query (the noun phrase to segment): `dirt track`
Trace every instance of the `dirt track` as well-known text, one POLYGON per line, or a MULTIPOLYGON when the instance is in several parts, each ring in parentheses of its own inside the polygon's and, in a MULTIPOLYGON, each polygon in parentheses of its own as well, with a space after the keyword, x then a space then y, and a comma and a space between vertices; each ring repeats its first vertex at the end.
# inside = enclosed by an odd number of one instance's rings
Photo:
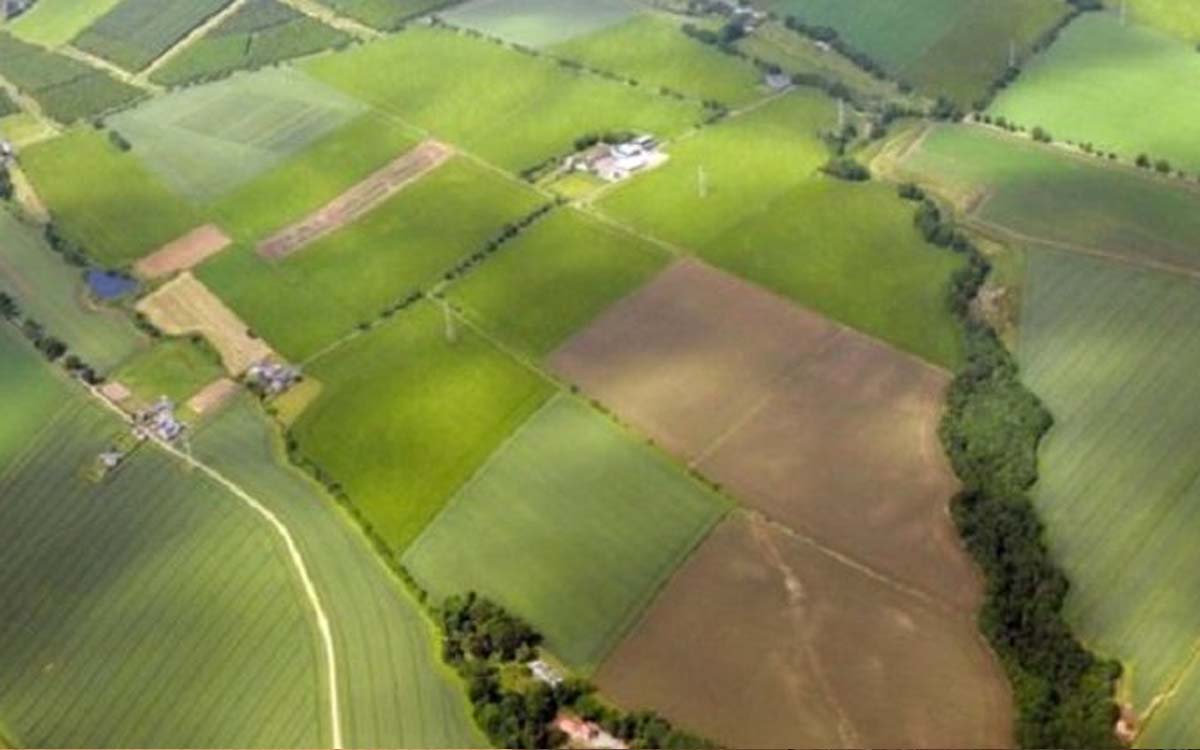
POLYGON ((274 260, 285 258, 321 237, 357 220, 397 193, 449 159, 455 153, 451 147, 433 140, 427 140, 354 186, 313 214, 259 243, 257 250, 261 256, 274 260))

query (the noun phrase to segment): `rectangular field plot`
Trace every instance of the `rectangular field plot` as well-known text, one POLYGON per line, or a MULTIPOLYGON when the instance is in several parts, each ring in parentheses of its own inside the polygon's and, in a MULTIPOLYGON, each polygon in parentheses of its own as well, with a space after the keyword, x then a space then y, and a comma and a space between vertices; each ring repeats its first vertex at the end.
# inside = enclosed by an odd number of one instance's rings
POLYGON ((332 28, 276 0, 250 0, 206 34, 154 71, 151 80, 166 85, 175 85, 220 77, 241 69, 256 69, 349 43, 353 39, 349 34, 332 28))
POLYGON ((369 524, 395 550, 406 548, 505 438, 539 408, 552 392, 551 385, 465 328, 458 329, 453 341, 447 341, 441 312, 430 303, 422 303, 310 365, 308 371, 324 385, 319 396, 300 417, 291 431, 303 454, 341 485, 369 524))
POLYGON ((836 125, 837 115, 833 101, 821 93, 805 89, 779 99, 751 113, 713 126, 669 146, 670 159, 664 166, 617 186, 596 203, 600 210, 654 236, 691 249, 703 248, 747 218, 768 208, 772 201, 813 175, 828 157, 828 149, 819 138, 819 132, 836 125))
POLYGON ((25 451, 32 436, 36 434, 61 405, 63 389, 60 382, 47 376, 48 371, 32 348, 12 326, 0 324, 0 393, 4 398, 5 419, 0 420, 0 477, 11 462, 25 451))
POLYGON ((1137 23, 1157 28, 1191 43, 1200 40, 1200 6, 1190 3, 1180 3, 1175 0, 1130 0, 1127 7, 1129 18, 1137 23))
POLYGON ((237 76, 224 82, 181 90, 111 118, 109 124, 134 145, 133 153, 161 180, 182 195, 198 203, 207 203, 250 181, 364 113, 366 106, 292 69, 284 68, 237 76))
POLYGON ((1102 165, 1093 157, 1074 156, 974 127, 936 127, 899 159, 899 172, 931 185, 964 209, 975 222, 1020 240, 1036 239, 1078 250, 1110 255, 1146 264, 1190 271, 1200 269, 1200 249, 1194 239, 1200 235, 1200 192, 1179 183, 1157 179, 1130 169, 1102 165))
POLYGON ((638 616, 660 586, 728 508, 726 501, 577 399, 560 395, 541 409, 504 444, 407 551, 403 561, 422 584, 439 599, 472 590, 491 596, 534 624, 547 638, 547 646, 573 667, 587 672, 594 669, 638 616))
POLYGON ((1070 6, 1059 0, 874 0, 771 0, 766 6, 782 15, 793 15, 811 25, 833 27, 850 46, 868 55, 892 74, 932 95, 946 95, 964 108, 972 105, 1008 67, 1011 47, 1015 43, 1020 54, 1027 54, 1043 33, 1065 16, 1070 6))
POLYGON ((879 183, 854 184, 820 176, 792 189, 703 248, 700 253, 704 259, 855 328, 948 369, 957 367, 962 357, 960 328, 945 304, 951 275, 964 264, 960 255, 925 243, 912 225, 912 205, 897 198, 893 186, 879 183))
POLYGON ((181 405, 200 390, 223 375, 224 371, 217 356, 205 347, 194 343, 187 339, 167 339, 157 343, 149 350, 139 354, 121 367, 112 377, 131 390, 141 406, 148 406, 164 396, 170 399, 177 405, 181 405))
POLYGON ((59 231, 86 251, 97 262, 109 267, 123 267, 203 223, 196 211, 169 190, 130 153, 120 151, 101 133, 89 128, 74 130, 61 137, 35 145, 22 152, 22 165, 51 214, 59 231))
POLYGON ((237 189, 213 205, 212 211, 222 227, 237 239, 251 244, 316 211, 417 145, 419 138, 416 132, 380 113, 368 111, 329 133, 286 160, 237 189))
POLYGON ((44 114, 60 122, 69 124, 86 117, 96 116, 133 102, 146 94, 142 89, 117 80, 101 70, 67 56, 22 41, 0 30, 0 75, 19 90, 36 102, 44 114))
POLYGON ((624 706, 654 706, 670 719, 729 747, 1009 747, 1012 712, 1006 680, 982 643, 969 611, 953 614, 910 595, 763 521, 738 512, 718 527, 671 580, 640 623, 604 664, 595 678, 605 694, 624 706))
POLYGON ((100 372, 105 372, 120 363, 141 346, 143 338, 126 317, 114 311, 104 311, 87 302, 79 269, 68 264, 45 244, 37 227, 24 224, 4 210, 0 210, 0 289, 13 297, 27 314, 42 324, 49 333, 67 343, 71 350, 100 372))
MULTIPOLYGON (((1064 253, 1030 252, 1020 351, 1025 383, 1044 400, 1055 417, 1055 426, 1041 447, 1041 478, 1034 495, 1051 544, 1072 582, 1067 614, 1079 635, 1100 654, 1120 658, 1127 666, 1123 683, 1136 710, 1143 712, 1180 677, 1192 658, 1200 622, 1200 593, 1186 582, 1200 563, 1200 550, 1194 542, 1200 526, 1200 459, 1192 442, 1200 427, 1200 383, 1194 375, 1200 356, 1200 289, 1195 281, 1064 253)), ((1180 728, 1196 729, 1195 716, 1162 708, 1148 726, 1152 737, 1178 738, 1180 728)))
POLYGON ((338 13, 377 29, 387 31, 398 29, 407 21, 456 3, 458 0, 316 0, 338 13))
POLYGON ((453 9, 443 15, 450 23, 531 47, 544 47, 617 24, 637 12, 637 5, 630 0, 472 0, 453 9))
MULTIPOLYGON (((0 626, 0 657, 5 665, 5 679, 0 686, 0 714, 23 745, 39 747, 310 747, 329 742, 330 730, 315 628, 286 552, 263 520, 233 495, 152 447, 143 447, 110 477, 97 483, 84 476, 125 425, 64 386, 58 389, 58 412, 27 435, 26 453, 0 477, 6 522, 0 526, 0 591, 7 612, 0 626)), ((0 405, 6 416, 26 392, 0 391, 0 405)))
POLYGON ((328 235, 283 260, 270 261, 248 247, 233 248, 200 268, 199 275, 258 333, 289 358, 302 361, 381 314, 407 296, 434 283, 459 260, 477 252, 507 224, 531 212, 543 199, 525 186, 461 158, 449 162, 386 201, 363 219, 328 235))
POLYGON ((567 43, 550 48, 552 54, 635 79, 651 88, 665 87, 691 96, 719 101, 730 106, 742 105, 767 94, 761 84, 762 76, 755 66, 684 35, 680 23, 667 17, 654 14, 640 14, 609 29, 575 39, 567 43))
POLYGON ((1116 13, 1086 13, 1072 23, 1049 49, 1029 64, 1017 81, 999 96, 989 112, 1028 127, 1041 126, 1060 139, 1094 143, 1097 148, 1117 152, 1129 162, 1144 151, 1154 158, 1166 158, 1177 168, 1200 173, 1200 143, 1182 123, 1195 121, 1200 115, 1200 99, 1180 93, 1196 91, 1200 84, 1200 55, 1196 55, 1195 40, 1188 44, 1144 27, 1122 24, 1116 13))
POLYGON ((243 487, 279 517, 290 528, 329 616, 335 640, 343 711, 343 729, 348 747, 482 747, 483 740, 477 736, 460 682, 439 660, 434 626, 380 560, 363 535, 317 484, 289 464, 281 439, 255 400, 246 393, 198 432, 192 445, 195 455, 243 487))
POLYGON ((121 0, 92 0, 86 3, 75 0, 38 0, 33 7, 8 25, 13 34, 29 42, 49 47, 56 47, 66 43, 121 0))
POLYGON ((942 396, 949 379, 946 374, 740 280, 693 261, 683 261, 613 307, 551 357, 551 368, 751 506, 788 526, 963 613, 972 613, 979 600, 979 582, 959 543, 945 507, 957 487, 936 437, 942 396))
POLYGON ((620 229, 613 228, 574 209, 561 209, 527 229, 522 235, 465 278, 449 287, 449 296, 476 324, 538 357, 547 354, 612 303, 639 287, 665 266, 670 257, 666 251, 620 229))
POLYGON ((649 91, 563 67, 550 59, 535 57, 451 30, 414 27, 403 33, 341 53, 304 62, 304 69, 319 79, 495 163, 512 171, 535 167, 550 158, 570 152, 576 139, 589 132, 637 130, 663 137, 681 133, 703 117, 699 104, 676 101, 649 91))
POLYGON ((73 45, 130 71, 140 71, 167 51, 202 23, 231 4, 234 0, 122 0, 73 39, 73 45))

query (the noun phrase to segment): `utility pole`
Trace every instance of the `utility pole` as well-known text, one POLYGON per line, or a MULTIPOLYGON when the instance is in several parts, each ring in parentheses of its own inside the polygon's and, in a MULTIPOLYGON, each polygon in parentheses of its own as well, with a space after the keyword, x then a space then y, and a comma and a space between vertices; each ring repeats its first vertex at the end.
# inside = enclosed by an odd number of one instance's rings
POLYGON ((444 315, 444 328, 446 341, 451 344, 457 343, 457 332, 454 318, 448 300, 443 298, 441 302, 444 315))

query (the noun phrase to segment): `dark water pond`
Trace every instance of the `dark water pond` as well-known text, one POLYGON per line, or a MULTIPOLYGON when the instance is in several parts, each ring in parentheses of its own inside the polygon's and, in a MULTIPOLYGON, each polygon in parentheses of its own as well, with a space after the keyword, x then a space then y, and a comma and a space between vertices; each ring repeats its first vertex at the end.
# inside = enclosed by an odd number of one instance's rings
POLYGON ((87 271, 86 280, 91 292, 101 299, 109 300, 122 297, 135 291, 138 287, 137 282, 129 277, 115 273, 95 269, 87 271))

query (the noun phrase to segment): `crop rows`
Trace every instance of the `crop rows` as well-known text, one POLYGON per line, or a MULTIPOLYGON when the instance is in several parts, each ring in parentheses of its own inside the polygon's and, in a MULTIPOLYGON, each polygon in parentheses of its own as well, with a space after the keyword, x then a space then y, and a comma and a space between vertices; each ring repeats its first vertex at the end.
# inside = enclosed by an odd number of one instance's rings
POLYGON ((83 118, 95 116, 132 103, 143 95, 142 91, 82 62, 21 41, 0 31, 0 75, 37 102, 47 115, 63 123, 70 123, 83 118))
POLYGON ((252 0, 207 35, 153 74, 153 80, 167 86, 218 78, 237 70, 254 69, 350 43, 351 37, 274 0, 252 0))
MULTIPOLYGON (((1056 425, 1042 448, 1042 476, 1036 495, 1054 549, 1074 584, 1067 612, 1083 637, 1102 654, 1121 658, 1128 667, 1126 686, 1137 709, 1143 710, 1185 669, 1200 625, 1200 599, 1192 587, 1172 585, 1200 566, 1200 551, 1193 541, 1200 530, 1200 462, 1190 440, 1200 427, 1194 406, 1200 398, 1200 384, 1193 375, 1200 358, 1200 303, 1194 281, 1069 255, 1039 252, 1030 259, 1030 286, 1025 305, 1021 352, 1027 382, 1055 414, 1056 425)), ((1170 734, 1169 720, 1155 730, 1170 734)), ((1195 676, 1186 690, 1200 690, 1195 676)), ((1172 721, 1191 721, 1180 712, 1172 721)))
POLYGON ((387 31, 395 30, 409 20, 456 4, 462 0, 319 0, 325 5, 337 12, 374 28, 387 31))
POLYGON ((78 35, 73 41, 73 45, 131 71, 142 70, 176 44, 195 28, 230 4, 234 0, 124 0, 78 35))
POLYGON ((218 487, 183 471, 172 458, 146 447, 103 483, 93 483, 82 475, 122 426, 95 407, 73 400, 30 447, 26 457, 0 481, 9 520, 0 531, 0 565, 20 575, 6 576, 0 587, 13 615, 1 626, 0 655, 8 676, 0 691, 0 711, 24 743, 45 746, 315 746, 324 741, 321 678, 314 632, 297 585, 282 550, 259 519, 218 487))

